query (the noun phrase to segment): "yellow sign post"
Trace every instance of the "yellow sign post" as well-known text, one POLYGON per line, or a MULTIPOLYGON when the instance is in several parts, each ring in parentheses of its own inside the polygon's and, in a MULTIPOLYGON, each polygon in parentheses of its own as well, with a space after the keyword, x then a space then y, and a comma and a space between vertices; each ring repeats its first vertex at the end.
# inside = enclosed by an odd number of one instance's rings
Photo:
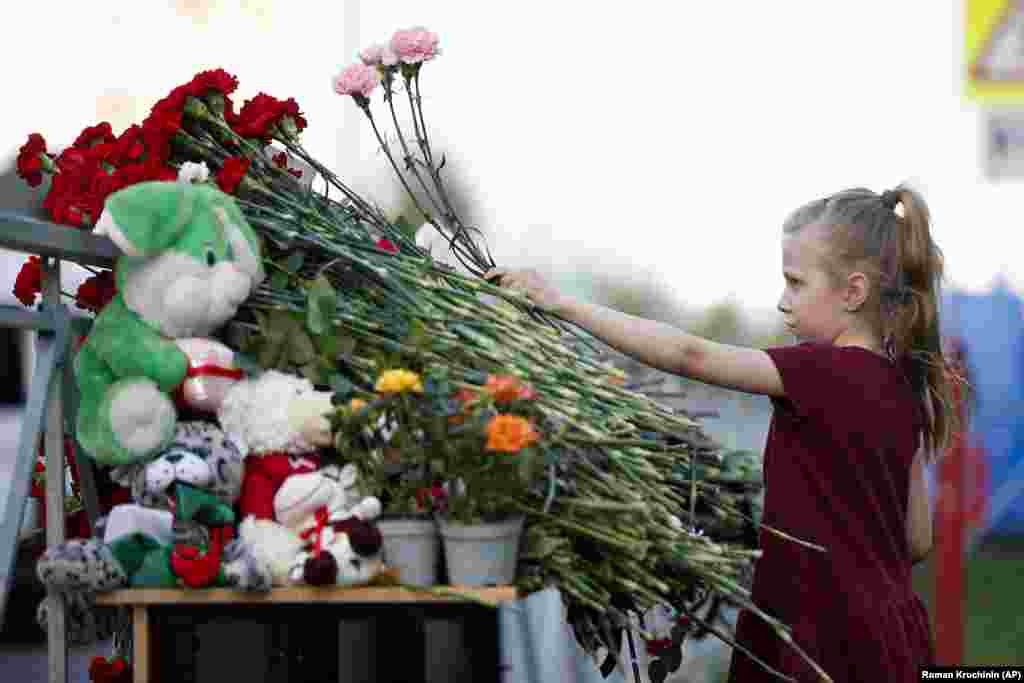
POLYGON ((964 20, 965 56, 965 93, 968 98, 982 104, 1003 104, 1008 105, 1024 103, 1024 0, 966 0, 966 11, 964 20))

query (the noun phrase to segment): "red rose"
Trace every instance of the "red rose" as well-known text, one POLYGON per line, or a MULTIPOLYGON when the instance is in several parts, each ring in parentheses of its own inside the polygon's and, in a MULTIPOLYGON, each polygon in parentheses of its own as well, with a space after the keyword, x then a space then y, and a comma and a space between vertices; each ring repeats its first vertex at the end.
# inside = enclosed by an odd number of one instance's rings
POLYGON ((46 154, 46 141, 40 133, 32 133, 25 144, 19 150, 17 158, 17 175, 25 180, 30 187, 38 187, 42 181, 42 162, 40 158, 40 154, 46 154))
POLYGON ((98 313, 116 294, 116 283, 112 271, 107 270, 90 277, 81 284, 76 293, 76 305, 80 308, 98 313))
POLYGON ((111 124, 108 122, 103 122, 92 127, 88 127, 83 130, 75 141, 72 146, 77 149, 88 149, 98 144, 107 143, 114 143, 116 139, 112 132, 111 124))
POLYGON ((381 249, 388 252, 393 253, 398 253, 398 247, 386 238, 381 238, 376 242, 376 246, 381 249))
POLYGON ((35 298, 42 290, 42 278, 40 257, 31 255, 18 272, 13 290, 15 296, 24 306, 31 306, 35 304, 35 298))
POLYGON ((230 194, 234 193, 247 171, 251 162, 247 159, 240 157, 227 158, 216 177, 217 186, 224 192, 230 194))

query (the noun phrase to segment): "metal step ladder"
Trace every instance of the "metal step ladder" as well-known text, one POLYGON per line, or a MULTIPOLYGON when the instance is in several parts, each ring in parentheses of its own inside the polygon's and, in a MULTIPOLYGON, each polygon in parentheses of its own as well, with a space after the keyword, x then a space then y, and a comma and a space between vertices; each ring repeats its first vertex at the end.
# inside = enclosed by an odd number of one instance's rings
MULTIPOLYGON (((3 620, 14 577, 20 530, 41 435, 45 433, 44 451, 47 462, 59 462, 63 466, 46 468, 46 545, 54 545, 65 541, 64 491, 64 434, 72 434, 77 404, 77 394, 71 371, 70 351, 73 340, 88 331, 92 319, 75 315, 60 302, 61 261, 111 268, 120 252, 108 238, 38 219, 23 212, 0 210, 0 247, 41 257, 43 277, 43 300, 36 311, 17 306, 0 305, 0 325, 38 332, 35 353, 35 366, 28 390, 12 477, 8 482, 0 520, 0 626, 3 620)), ((59 596, 49 595, 48 650, 50 683, 65 683, 67 679, 67 647, 64 602, 59 596)), ((80 474, 83 504, 91 529, 97 519, 99 507, 93 464, 75 442, 74 457, 80 474)))

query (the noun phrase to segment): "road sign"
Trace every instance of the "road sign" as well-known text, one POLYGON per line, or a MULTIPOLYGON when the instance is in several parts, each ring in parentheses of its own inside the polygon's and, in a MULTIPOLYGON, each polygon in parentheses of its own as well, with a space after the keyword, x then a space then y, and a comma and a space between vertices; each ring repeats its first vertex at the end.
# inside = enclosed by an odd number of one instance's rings
POLYGON ((983 167, 986 177, 990 180, 1018 180, 1024 178, 1024 111, 1014 110, 986 110, 982 117, 982 134, 981 147, 983 151, 983 167))
POLYGON ((986 104, 1000 103, 1005 104, 1024 103, 1024 0, 966 0, 966 15, 964 19, 965 91, 969 99, 986 104))

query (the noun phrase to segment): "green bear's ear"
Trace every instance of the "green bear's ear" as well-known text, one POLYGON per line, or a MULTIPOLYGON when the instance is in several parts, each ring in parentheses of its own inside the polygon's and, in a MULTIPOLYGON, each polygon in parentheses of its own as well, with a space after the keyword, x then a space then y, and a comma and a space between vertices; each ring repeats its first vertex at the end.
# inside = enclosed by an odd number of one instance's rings
POLYGON ((154 181, 135 184, 111 194, 106 200, 104 210, 93 232, 97 234, 106 235, 128 256, 150 257, 163 251, 175 243, 191 220, 195 209, 197 194, 191 185, 174 181, 154 181))

